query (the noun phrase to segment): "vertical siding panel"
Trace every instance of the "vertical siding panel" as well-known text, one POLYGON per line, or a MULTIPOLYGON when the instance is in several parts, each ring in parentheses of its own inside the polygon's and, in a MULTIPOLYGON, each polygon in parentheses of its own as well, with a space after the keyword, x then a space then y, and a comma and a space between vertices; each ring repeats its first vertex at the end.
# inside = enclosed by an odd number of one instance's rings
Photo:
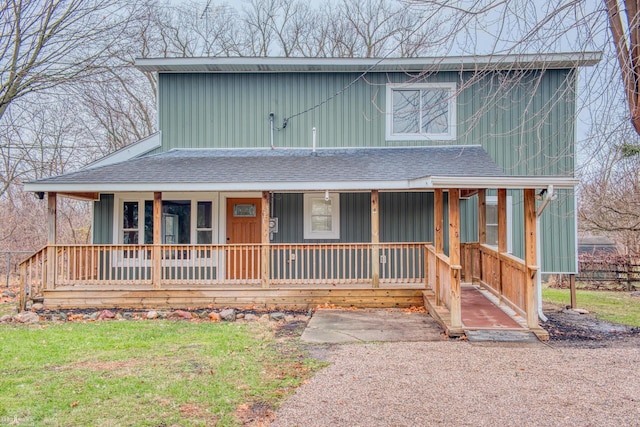
POLYGON ((114 194, 101 194, 99 200, 93 202, 93 244, 109 244, 113 243, 113 223, 114 201, 114 194))

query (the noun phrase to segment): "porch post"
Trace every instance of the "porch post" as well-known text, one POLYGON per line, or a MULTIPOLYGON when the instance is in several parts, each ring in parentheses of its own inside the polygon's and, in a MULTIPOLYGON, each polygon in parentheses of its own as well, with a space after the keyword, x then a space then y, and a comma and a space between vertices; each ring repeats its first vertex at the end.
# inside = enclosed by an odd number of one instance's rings
POLYGON ((270 240, 269 236, 270 204, 270 194, 267 190, 262 192, 261 215, 262 220, 261 229, 261 283, 263 288, 269 288, 270 274, 270 240))
POLYGON ((524 297, 526 310, 526 317, 527 327, 532 328, 539 328, 536 306, 536 295, 535 288, 538 271, 537 261, 536 240, 537 233, 536 226, 535 189, 524 189, 524 220, 525 242, 525 261, 527 272, 525 279, 524 297))
POLYGON ((47 195, 47 201, 48 207, 47 211, 48 227, 47 252, 46 289, 50 290, 55 288, 56 271, 57 261, 57 250, 56 246, 57 232, 57 193, 53 192, 49 192, 47 195))
MULTIPOLYGON (((434 247, 436 254, 442 254, 444 247, 444 214, 443 191, 442 189, 434 189, 434 247)), ((440 292, 441 285, 440 282, 440 277, 439 260, 436 256, 435 267, 435 277, 436 283, 434 284, 434 288, 436 305, 439 306, 442 304, 440 292)))
POLYGON ((449 189, 449 198, 448 202, 449 206, 449 250, 450 272, 450 288, 451 304, 450 308, 451 324, 451 328, 462 328, 461 317, 461 306, 460 273, 461 268, 460 263, 460 208, 459 203, 460 189, 449 189))
MULTIPOLYGON (((479 245, 486 244, 486 189, 478 189, 478 241, 479 245)), ((480 282, 486 281, 483 275, 482 252, 480 248, 479 248, 476 262, 478 263, 478 269, 480 282)))
POLYGON ((375 288, 379 288, 380 272, 380 261, 379 238, 379 190, 372 190, 371 193, 371 244, 372 242, 371 257, 372 287, 375 288))
POLYGON ((486 190, 481 188, 478 192, 478 240, 480 244, 486 244, 486 190))
POLYGON ((153 207, 153 239, 152 262, 152 283, 154 288, 160 288, 161 284, 162 274, 161 249, 162 239, 162 192, 154 192, 153 207))
POLYGON ((507 252, 508 248, 507 243, 507 208, 506 204, 507 200, 507 193, 506 189, 498 189, 498 204, 497 209, 498 231, 498 247, 499 269, 499 291, 500 297, 502 297, 503 289, 502 264, 502 254, 507 252))

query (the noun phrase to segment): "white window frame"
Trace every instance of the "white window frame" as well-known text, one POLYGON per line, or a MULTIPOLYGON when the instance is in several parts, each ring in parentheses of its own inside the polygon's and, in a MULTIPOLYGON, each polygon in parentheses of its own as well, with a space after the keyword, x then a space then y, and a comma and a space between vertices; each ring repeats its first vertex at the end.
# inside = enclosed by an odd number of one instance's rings
MULTIPOLYGON (((197 245, 197 231, 206 229, 197 229, 197 206, 198 202, 212 202, 212 228, 207 230, 212 230, 212 244, 216 244, 218 240, 218 230, 216 226, 218 219, 217 217, 218 193, 187 193, 165 192, 162 197, 163 201, 180 200, 189 200, 191 204, 191 214, 190 241, 189 245, 197 245)), ((114 195, 114 216, 113 241, 119 245, 123 244, 123 229, 122 218, 124 202, 138 202, 138 236, 139 244, 144 244, 144 209, 145 201, 153 200, 153 193, 122 193, 114 195)))
POLYGON ((332 208, 331 224, 332 228, 331 231, 313 231, 311 217, 312 209, 312 204, 314 200, 320 200, 325 201, 325 193, 304 193, 304 239, 340 239, 340 193, 330 193, 329 198, 332 208))
MULTIPOLYGON (((512 221, 512 205, 513 207, 512 196, 507 195, 506 200, 506 210, 507 244, 507 253, 513 253, 513 241, 512 236, 513 232, 512 221)), ((498 202, 498 196, 486 196, 485 202, 487 206, 491 205, 497 208, 498 202)), ((494 244, 490 246, 495 246, 494 244)))
POLYGON ((390 83, 386 85, 386 140, 391 141, 409 141, 414 140, 437 141, 448 141, 456 139, 456 121, 457 99, 456 93, 457 87, 456 83, 438 82, 440 83, 422 83, 418 84, 394 83, 390 83), (441 89, 449 91, 448 104, 448 111, 449 131, 445 134, 406 133, 393 133, 393 91, 398 90, 422 90, 424 89, 441 89))

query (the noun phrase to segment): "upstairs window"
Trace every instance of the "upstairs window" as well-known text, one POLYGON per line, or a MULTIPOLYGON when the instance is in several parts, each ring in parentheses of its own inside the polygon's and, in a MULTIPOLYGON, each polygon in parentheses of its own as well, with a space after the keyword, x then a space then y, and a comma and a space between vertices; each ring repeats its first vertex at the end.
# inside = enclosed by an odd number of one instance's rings
POLYGON ((454 140, 456 136, 456 99, 455 95, 456 87, 455 83, 426 83, 413 85, 401 84, 391 84, 387 86, 387 111, 386 136, 387 140, 454 140))

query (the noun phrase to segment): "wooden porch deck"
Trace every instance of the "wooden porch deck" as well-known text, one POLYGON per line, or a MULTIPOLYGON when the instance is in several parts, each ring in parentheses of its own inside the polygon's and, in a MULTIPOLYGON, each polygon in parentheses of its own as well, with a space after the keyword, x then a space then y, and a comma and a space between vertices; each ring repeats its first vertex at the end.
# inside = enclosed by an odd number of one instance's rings
POLYGON ((222 286, 191 286, 183 285, 167 286, 162 289, 141 285, 134 286, 92 285, 60 286, 53 290, 44 290, 44 304, 47 309, 89 308, 219 308, 226 307, 266 309, 276 308, 281 309, 307 310, 324 304, 337 307, 384 308, 403 308, 422 305, 425 290, 424 285, 416 284, 392 284, 373 289, 369 283, 337 287, 332 285, 296 286, 262 288, 258 285, 236 287, 222 286))

